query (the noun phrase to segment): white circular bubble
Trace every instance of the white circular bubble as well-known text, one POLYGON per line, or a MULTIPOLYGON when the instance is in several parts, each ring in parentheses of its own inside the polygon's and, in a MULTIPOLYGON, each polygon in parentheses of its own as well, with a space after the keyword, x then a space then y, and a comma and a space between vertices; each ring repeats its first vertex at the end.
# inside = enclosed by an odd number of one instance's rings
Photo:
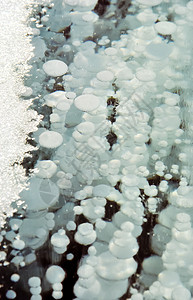
POLYGON ((75 240, 79 243, 84 245, 88 245, 93 243, 96 239, 96 233, 94 229, 93 230, 93 225, 89 223, 83 223, 78 226, 78 230, 75 235, 75 240))
POLYGON ((60 283, 56 283, 52 285, 52 288, 56 291, 61 291, 63 289, 63 285, 60 283))
POLYGON ((54 213, 50 212, 46 214, 46 218, 47 220, 51 220, 54 219, 55 216, 54 213))
POLYGON ((71 6, 75 6, 78 5, 79 0, 64 0, 64 3, 71 6))
POLYGON ((177 273, 173 271, 166 270, 164 271, 160 273, 159 272, 158 278, 161 283, 164 287, 166 287, 170 288, 180 284, 180 279, 178 273, 177 273))
POLYGON ((163 269, 163 264, 162 260, 159 256, 155 255, 151 255, 153 256, 144 259, 143 264, 142 262, 143 269, 145 272, 145 273, 154 275, 158 275, 163 269))
POLYGON ((55 299, 62 299, 63 295, 64 294, 60 291, 53 291, 52 293, 52 297, 55 299))
POLYGON ((6 298, 11 299, 15 299, 16 298, 16 294, 15 291, 11 290, 8 290, 6 294, 6 298))
POLYGON ((154 80, 156 76, 154 72, 151 70, 145 69, 141 68, 143 69, 139 69, 136 74, 136 78, 141 81, 146 82, 154 80))
POLYGON ((106 226, 106 225, 105 221, 101 219, 97 219, 95 225, 98 230, 103 230, 106 226))
POLYGON ((40 286, 36 287, 31 287, 30 290, 31 294, 34 295, 39 295, 40 294, 42 289, 41 288, 40 286))
POLYGON ((53 265, 47 269, 46 274, 46 279, 52 284, 59 283, 63 281, 65 277, 65 271, 60 267, 56 265, 53 265))
POLYGON ((73 221, 69 221, 66 226, 67 230, 72 231, 76 229, 76 223, 73 221))
POLYGON ((160 21, 162 22, 159 22, 155 24, 155 28, 157 32, 163 35, 169 35, 173 34, 176 30, 177 26, 172 22, 164 21, 160 21))
POLYGON ((51 238, 51 244, 56 247, 62 248, 66 247, 69 243, 69 238, 65 235, 61 235, 58 233, 54 233, 51 238))
POLYGON ((39 277, 34 276, 30 278, 29 277, 28 283, 30 287, 39 287, 41 283, 41 281, 39 277))
POLYGON ((158 191, 156 186, 154 185, 150 185, 152 186, 145 186, 144 191, 144 193, 148 196, 153 197, 157 195, 158 191))
POLYGON ((83 13, 82 19, 83 21, 88 22, 93 22, 93 23, 97 21, 98 19, 98 15, 93 12, 88 12, 84 14, 83 13))
POLYGON ((95 186, 93 189, 93 195, 97 197, 106 197, 110 194, 111 190, 111 187, 107 185, 103 184, 102 184, 95 186))
POLYGON ((43 64, 43 69, 46 74, 53 77, 56 77, 64 75, 67 71, 68 70, 68 66, 63 62, 59 60, 50 60, 43 64))
POLYGON ((159 5, 162 1, 163 0, 136 0, 136 2, 145 6, 155 6, 159 5))
POLYGON ((93 225, 89 223, 82 223, 84 224, 80 224, 78 227, 78 231, 83 235, 87 235, 93 231, 93 225))
POLYGON ((2 251, 0 251, 0 261, 4 261, 6 258, 6 252, 2 251))
POLYGON ((114 74, 110 71, 106 70, 104 71, 98 72, 96 76, 98 80, 108 82, 112 81, 114 78, 114 74))
POLYGON ((95 256, 97 252, 96 248, 94 246, 90 246, 88 249, 88 254, 91 256, 95 256))
POLYGON ((42 298, 42 296, 40 295, 31 295, 33 296, 29 299, 32 300, 41 300, 42 298))
POLYGON ((23 221, 20 219, 11 219, 9 223, 10 225, 12 230, 17 231, 21 225, 23 221))
POLYGON ((186 7, 190 10, 193 10, 193 1, 189 1, 186 6, 188 6, 186 7))
POLYGON ((15 273, 16 274, 12 274, 10 279, 12 280, 10 281, 17 282, 18 282, 20 278, 20 275, 15 273))
POLYGON ((181 223, 186 223, 191 221, 191 219, 189 215, 190 214, 182 213, 178 213, 176 216, 176 220, 181 223))
POLYGON ((65 101, 59 101, 56 105, 57 110, 61 112, 59 113, 63 113, 68 111, 70 107, 70 103, 68 103, 64 100, 65 101))
POLYGON ((49 230, 53 229, 53 228, 55 225, 55 221, 53 220, 47 220, 47 225, 48 229, 51 229, 49 230))
POLYGON ((43 161, 38 161, 37 165, 36 166, 36 167, 38 170, 37 176, 41 178, 50 178, 55 174, 57 170, 57 166, 53 161, 49 160, 41 160, 43 161))
POLYGON ((21 240, 14 240, 12 244, 12 247, 16 249, 20 250, 24 249, 25 245, 25 242, 21 240))
POLYGON ((95 130, 95 125, 91 122, 84 122, 80 123, 79 125, 77 125, 76 129, 78 130, 80 134, 87 135, 91 135, 95 130))
POLYGON ((121 224, 121 229, 126 232, 132 232, 134 229, 134 224, 128 221, 121 224))
POLYGON ((191 294, 190 291, 186 288, 182 286, 183 287, 177 287, 172 291, 172 295, 171 299, 174 300, 179 300, 183 299, 185 300, 189 300, 193 299, 191 298, 191 294))
POLYGON ((68 260, 72 260, 74 257, 75 256, 71 253, 70 253, 66 255, 66 259, 68 260))
POLYGON ((92 6, 94 9, 94 7, 97 3, 97 0, 79 0, 78 4, 81 6, 86 7, 86 8, 92 6))
POLYGON ((57 132, 53 131, 47 131, 49 130, 45 131, 39 136, 39 143, 41 147, 52 149, 59 147, 63 142, 63 138, 61 134, 57 132))
POLYGON ((117 54, 117 49, 116 49, 112 47, 109 47, 105 49, 105 54, 109 56, 113 56, 117 54))
POLYGON ((138 244, 136 240, 130 233, 126 233, 122 231, 115 231, 114 236, 111 240, 109 244, 109 251, 116 257, 120 259, 124 259, 131 258, 136 254, 139 248, 138 244))
POLYGON ((80 96, 79 96, 74 100, 74 104, 78 109, 82 111, 89 112, 94 110, 97 109, 100 104, 100 100, 97 96, 90 94, 84 94, 80 96))
POLYGON ((78 276, 82 278, 87 278, 91 277, 94 273, 94 268, 91 266, 87 264, 83 264, 85 265, 80 266, 77 272, 78 276))
POLYGON ((98 256, 98 263, 96 267, 96 273, 101 277, 104 279, 109 280, 121 280, 125 279, 129 277, 134 273, 135 273, 137 266, 137 264, 133 258, 125 259, 119 259, 114 256, 108 251, 104 252, 98 256))
POLYGON ((73 209, 75 215, 79 215, 82 214, 83 210, 84 209, 80 206, 75 206, 73 209))
POLYGON ((148 9, 146 9, 137 15, 137 19, 143 24, 147 25, 151 25, 157 20, 158 16, 158 15, 153 13, 152 10, 147 8, 148 9))
POLYGON ((66 95, 67 94, 63 91, 56 91, 54 92, 44 96, 45 102, 46 100, 46 105, 50 107, 55 107, 59 101, 63 101, 67 100, 66 95))

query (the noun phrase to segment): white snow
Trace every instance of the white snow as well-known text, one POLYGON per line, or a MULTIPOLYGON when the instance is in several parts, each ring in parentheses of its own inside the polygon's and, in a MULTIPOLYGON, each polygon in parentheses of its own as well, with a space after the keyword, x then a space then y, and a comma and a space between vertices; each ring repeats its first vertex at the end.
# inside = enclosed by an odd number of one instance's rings
POLYGON ((26 180, 24 171, 22 167, 19 163, 14 166, 15 161, 22 162, 25 152, 29 151, 32 147, 26 144, 26 138, 29 132, 35 131, 40 119, 35 111, 31 110, 27 110, 30 104, 30 101, 19 99, 19 96, 25 92, 25 89, 22 77, 29 71, 29 67, 26 62, 33 56, 33 49, 30 43, 31 38, 29 37, 30 30, 27 24, 27 20, 31 11, 30 5, 34 0, 21 0, 16 2, 15 0, 2 0, 0 3, 0 54, 1 52, 0 63, 1 74, 0 83, 1 96, 0 123, 0 168, 1 172, 0 179, 0 222, 4 222, 5 215, 12 216, 13 210, 10 204, 19 198, 18 194, 24 187, 26 180))

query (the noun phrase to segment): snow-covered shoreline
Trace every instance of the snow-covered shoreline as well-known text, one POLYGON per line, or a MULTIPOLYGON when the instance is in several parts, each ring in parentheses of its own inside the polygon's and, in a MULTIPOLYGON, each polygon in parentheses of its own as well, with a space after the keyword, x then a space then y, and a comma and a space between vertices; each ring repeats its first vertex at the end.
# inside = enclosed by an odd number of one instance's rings
POLYGON ((26 152, 33 149, 26 141, 29 133, 35 131, 39 119, 35 111, 28 109, 31 102, 23 100, 19 98, 25 90, 24 83, 24 77, 29 73, 30 67, 28 64, 29 59, 33 56, 33 48, 31 44, 29 21, 29 17, 32 10, 32 1, 19 1, 9 0, 11 1, 2 0, 0 4, 0 50, 1 54, 0 59, 0 66, 1 76, 0 81, 1 97, 0 120, 0 196, 0 221, 4 223, 6 216, 11 216, 13 212, 12 203, 19 199, 19 193, 24 187, 26 182, 25 171, 20 165, 26 152))

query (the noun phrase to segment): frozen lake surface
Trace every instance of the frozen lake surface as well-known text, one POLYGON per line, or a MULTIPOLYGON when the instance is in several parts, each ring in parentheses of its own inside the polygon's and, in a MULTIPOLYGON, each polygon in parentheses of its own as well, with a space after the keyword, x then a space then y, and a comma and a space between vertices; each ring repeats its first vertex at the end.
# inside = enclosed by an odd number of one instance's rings
POLYGON ((193 134, 192 117, 192 69, 193 1, 167 0, 98 1, 94 0, 3 0, 0 5, 1 97, 0 125, 0 219, 5 225, 0 233, 0 298, 35 300, 63 299, 96 300, 193 300, 193 185, 192 138, 193 134), (21 192, 28 182, 28 188, 21 192), (29 143, 38 146, 33 148, 29 143))

